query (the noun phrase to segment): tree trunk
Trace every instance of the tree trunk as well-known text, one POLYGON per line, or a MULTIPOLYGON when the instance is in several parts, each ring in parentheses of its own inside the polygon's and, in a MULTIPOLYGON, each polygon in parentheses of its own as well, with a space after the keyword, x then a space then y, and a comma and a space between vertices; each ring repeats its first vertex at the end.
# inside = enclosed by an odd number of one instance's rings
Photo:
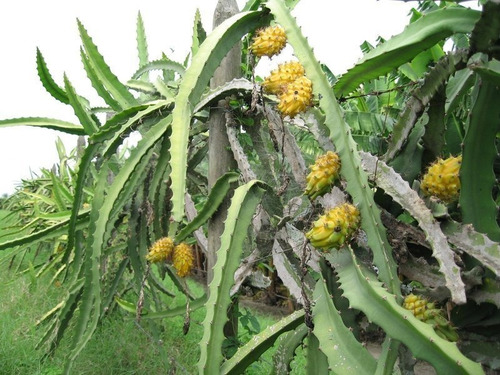
MULTIPOLYGON (((208 182, 210 190, 219 177, 225 173, 236 168, 236 162, 231 151, 226 129, 226 118, 225 113, 228 109, 228 100, 220 100, 216 108, 211 108, 209 123, 209 147, 208 154, 209 159, 208 182)), ((213 270, 216 260, 216 252, 220 246, 220 239, 224 229, 224 223, 230 203, 230 197, 233 192, 233 188, 228 194, 208 224, 207 278, 207 286, 211 282, 213 275, 213 270)), ((240 76, 241 47, 238 43, 229 52, 215 72, 210 84, 211 88, 215 88, 240 76)), ((213 29, 226 19, 239 12, 236 0, 219 0, 214 13, 213 29)), ((237 340, 238 332, 238 301, 236 297, 227 311, 228 321, 224 327, 224 333, 227 338, 237 340)))
MULTIPOLYGON (((228 105, 226 100, 221 100, 216 108, 211 108, 209 123, 209 147, 208 156, 209 160, 208 183, 210 189, 221 175, 236 168, 236 163, 231 152, 226 130, 226 125, 225 112, 228 105)), ((208 243, 207 266, 207 286, 213 278, 213 270, 216 260, 216 252, 220 246, 220 238, 223 232, 226 215, 230 202, 230 198, 226 198, 208 224, 208 243)), ((214 75, 210 83, 211 88, 215 88, 240 76, 241 49, 240 45, 236 45, 223 60, 214 75)), ((238 8, 236 0, 219 0, 214 13, 213 27, 215 28, 225 20, 238 12, 238 8)))

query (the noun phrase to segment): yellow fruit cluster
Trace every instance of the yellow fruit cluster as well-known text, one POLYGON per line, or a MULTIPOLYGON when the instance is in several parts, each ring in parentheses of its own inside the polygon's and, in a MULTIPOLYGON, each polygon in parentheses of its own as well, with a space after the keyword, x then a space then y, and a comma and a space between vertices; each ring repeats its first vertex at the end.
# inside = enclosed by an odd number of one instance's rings
POLYGON ((435 196, 446 203, 452 202, 458 198, 460 189, 460 182, 459 175, 462 158, 460 154, 459 156, 445 159, 439 159, 429 167, 428 171, 422 179, 421 188, 425 195, 435 196))
POLYGON ((341 163, 338 154, 331 151, 329 151, 324 155, 318 157, 314 165, 310 166, 311 171, 307 177, 307 185, 305 191, 306 195, 313 199, 326 193, 331 187, 331 186, 339 174, 341 163))
POLYGON ((149 252, 146 256, 146 260, 152 263, 164 262, 172 260, 173 267, 176 269, 179 277, 184 277, 188 275, 193 268, 194 260, 194 255, 191 246, 185 243, 181 243, 175 246, 174 245, 174 241, 169 237, 163 237, 155 242, 150 248, 149 252))
MULTIPOLYGON (((297 62, 289 62, 281 65, 266 78, 263 84, 265 91, 279 96, 278 110, 285 116, 295 117, 299 113, 304 112, 312 103, 312 82, 305 75, 305 71, 302 65, 297 62)), ((254 38, 250 48, 253 53, 257 56, 267 56, 271 57, 278 53, 285 47, 287 40, 284 29, 280 26, 276 25, 259 30, 254 38)))
POLYGON ((274 26, 270 26, 259 30, 253 39, 253 43, 251 44, 250 48, 253 54, 259 57, 266 56, 270 57, 275 55, 279 53, 285 47, 287 40, 286 35, 284 30, 281 26, 278 25, 274 26))
POLYGON ((421 297, 413 294, 409 294, 405 299, 403 303, 404 308, 411 311, 416 318, 422 321, 426 321, 430 316, 429 311, 435 310, 435 304, 427 301, 427 299, 421 297))
POLYGON ((184 277, 188 275, 193 267, 194 259, 193 252, 190 245, 182 243, 175 247, 173 257, 173 265, 176 270, 179 277, 184 277))
POLYGON ((441 309, 436 308, 435 304, 430 302, 426 299, 413 294, 410 294, 404 298, 403 307, 412 312, 416 318, 428 324, 432 325, 436 333, 441 337, 449 341, 458 341, 458 336, 455 330, 444 316, 441 309))
POLYGON ((174 241, 169 237, 163 237, 158 240, 150 247, 149 252, 146 256, 146 260, 152 263, 167 261, 170 257, 174 248, 174 241))
POLYGON ((339 248, 345 241, 349 239, 359 227, 360 221, 360 214, 357 208, 353 204, 345 203, 330 210, 313 223, 313 226, 310 231, 306 233, 306 236, 314 247, 325 250, 332 248, 339 248))
POLYGON ((288 88, 286 87, 300 77, 304 76, 305 72, 304 67, 300 63, 295 61, 291 61, 280 65, 266 78, 262 85, 265 91, 269 93, 278 95, 283 93, 288 88))
POLYGON ((285 91, 279 96, 280 101, 278 105, 278 110, 285 116, 295 117, 298 113, 305 112, 312 103, 312 82, 307 77, 303 76, 298 78, 287 86, 285 91))

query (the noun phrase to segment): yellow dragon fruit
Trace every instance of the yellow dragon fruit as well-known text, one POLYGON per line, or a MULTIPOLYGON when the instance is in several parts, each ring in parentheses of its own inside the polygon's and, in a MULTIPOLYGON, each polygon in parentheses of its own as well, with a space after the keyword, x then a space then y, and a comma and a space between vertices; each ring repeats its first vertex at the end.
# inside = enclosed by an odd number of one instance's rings
POLYGON ((259 30, 254 38, 250 48, 254 55, 259 57, 266 56, 270 57, 277 54, 285 47, 287 40, 286 35, 284 30, 281 26, 277 25, 275 26, 270 26, 259 30))
POLYGON ((314 247, 325 250, 332 248, 338 248, 347 240, 351 237, 358 228, 360 223, 360 215, 358 209, 353 205, 348 203, 344 203, 330 210, 313 223, 313 226, 310 231, 306 233, 306 236, 314 247))
POLYGON ((441 309, 436 308, 435 304, 420 296, 410 294, 404 298, 403 307, 412 312, 416 318, 424 322, 433 326, 435 332, 444 339, 450 341, 457 341, 459 337, 455 330, 444 316, 441 309))
POLYGON ((152 263, 155 263, 168 260, 174 248, 174 244, 173 240, 169 237, 163 237, 158 240, 150 247, 149 252, 146 256, 147 260, 152 263))
POLYGON ((429 167, 428 171, 422 179, 421 188, 425 195, 429 195, 434 196, 446 203, 451 203, 459 197, 460 183, 459 174, 462 158, 461 154, 459 156, 446 159, 439 159, 429 167))
POLYGON ((300 63, 295 61, 291 61, 280 65, 277 69, 273 70, 269 76, 265 79, 262 85, 265 91, 269 93, 276 94, 280 94, 284 92, 289 84, 293 82, 305 74, 304 67, 300 63))
POLYGON ((324 155, 318 157, 314 165, 310 166, 311 170, 307 177, 307 185, 304 193, 309 196, 312 200, 328 191, 335 180, 338 176, 341 165, 338 154, 331 151, 329 151, 324 155))
POLYGON ((194 259, 193 252, 191 246, 185 243, 182 243, 174 247, 173 260, 173 266, 177 271, 178 277, 184 277, 188 275, 193 267, 194 259))
POLYGON ((285 116, 295 117, 299 113, 303 112, 312 104, 312 82, 307 77, 303 76, 297 79, 288 85, 286 89, 279 97, 280 101, 278 105, 278 110, 285 116))

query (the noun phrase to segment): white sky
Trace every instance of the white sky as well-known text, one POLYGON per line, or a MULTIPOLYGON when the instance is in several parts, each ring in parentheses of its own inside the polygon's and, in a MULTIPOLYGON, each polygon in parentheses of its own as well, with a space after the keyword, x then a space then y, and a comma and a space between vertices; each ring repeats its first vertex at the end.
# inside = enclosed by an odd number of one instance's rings
MULTIPOLYGON (((138 67, 135 33, 137 12, 141 11, 148 38, 150 60, 160 58, 162 51, 175 60, 182 62, 190 49, 193 19, 196 8, 200 9, 203 25, 207 31, 211 31, 213 11, 217 0, 154 1, 78 0, 27 0, 4 2, 0 16, 0 70, 2 74, 0 96, 0 119, 35 116, 55 118, 78 123, 71 107, 54 100, 42 86, 36 72, 35 54, 37 45, 43 54, 53 77, 61 86, 64 71, 78 93, 88 98, 92 105, 101 105, 83 70, 79 52, 80 44, 76 22, 77 17, 81 20, 112 70, 122 82, 126 82, 138 67)), ((320 61, 326 63, 335 74, 342 74, 361 57, 359 46, 365 39, 374 44, 378 35, 388 38, 401 32, 408 21, 408 12, 417 2, 362 0, 339 1, 327 0, 302 0, 293 12, 320 61)), ((65 143, 68 151, 76 145, 76 137, 50 130, 31 127, 0 128, 0 194, 13 192, 16 185, 21 179, 30 177, 30 170, 36 172, 42 167, 49 168, 58 160, 55 145, 56 136, 60 136, 65 143)), ((241 9, 245 0, 237 0, 241 9)))

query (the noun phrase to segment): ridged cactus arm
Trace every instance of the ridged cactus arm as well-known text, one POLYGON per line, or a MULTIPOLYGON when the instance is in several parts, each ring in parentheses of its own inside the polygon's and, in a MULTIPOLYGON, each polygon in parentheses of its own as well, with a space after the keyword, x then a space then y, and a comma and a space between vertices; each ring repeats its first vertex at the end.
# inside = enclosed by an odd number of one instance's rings
POLYGON ((43 86, 47 91, 53 97, 57 100, 65 104, 69 104, 69 99, 64 89, 59 86, 54 80, 47 66, 44 58, 41 52, 37 46, 36 59, 37 69, 38 75, 43 86))
POLYGON ((99 268, 102 251, 106 244, 111 232, 111 227, 110 223, 114 223, 117 216, 138 186, 143 180, 144 171, 149 163, 153 147, 164 134, 170 123, 170 118, 160 120, 146 133, 131 154, 116 176, 111 186, 108 186, 108 170, 103 166, 98 178, 91 214, 91 224, 86 249, 86 258, 84 266, 84 271, 86 275, 86 283, 84 287, 84 297, 88 292, 92 298, 81 298, 88 301, 79 309, 83 312, 79 314, 77 324, 79 333, 74 336, 74 343, 66 365, 65 373, 69 373, 72 364, 94 332, 99 318, 101 281, 99 268))
POLYGON ((495 273, 497 277, 500 277, 500 244, 497 242, 491 241, 486 235, 476 232, 471 225, 464 225, 450 220, 440 224, 443 231, 447 236, 449 242, 461 250, 480 261, 483 265, 495 273))
POLYGON ((83 100, 76 92, 66 75, 64 75, 64 79, 65 89, 68 96, 69 103, 72 107, 75 114, 84 128, 86 133, 90 136, 96 132, 99 128, 99 124, 97 124, 92 115, 89 108, 85 104, 83 100))
POLYGON ((320 349, 320 344, 318 339, 311 330, 307 335, 306 358, 307 363, 306 368, 306 374, 328 374, 330 365, 326 356, 320 349))
POLYGON ((78 27, 85 54, 82 52, 82 57, 84 65, 94 86, 102 97, 110 99, 110 105, 113 104, 115 110, 124 109, 138 104, 133 95, 129 92, 125 85, 121 83, 108 66, 81 22, 77 20, 78 27), (104 92, 101 87, 105 89, 107 95, 103 95, 104 92))
POLYGON ((225 223, 225 228, 221 238, 221 245, 217 252, 217 260, 213 270, 213 279, 209 286, 209 298, 206 304, 207 312, 203 323, 204 331, 203 336, 200 342, 201 353, 198 365, 200 374, 219 374, 221 364, 223 360, 221 348, 224 337, 223 328, 227 320, 227 310, 231 302, 230 289, 234 282, 234 274, 240 263, 243 243, 247 235, 247 229, 264 192, 263 186, 266 186, 262 182, 254 180, 236 189, 232 198, 225 223))
POLYGON ((21 118, 16 118, 10 119, 0 120, 0 128, 4 127, 23 126, 29 126, 40 127, 64 132, 65 133, 77 135, 87 135, 84 128, 79 124, 75 124, 60 120, 56 119, 41 117, 23 117, 21 118))
POLYGON ((182 77, 185 72, 185 68, 182 64, 166 59, 158 59, 160 60, 155 60, 147 63, 139 68, 132 76, 133 79, 138 79, 145 74, 151 71, 159 71, 157 70, 169 71, 177 73, 182 77))
MULTIPOLYGON (((32 246, 38 242, 61 236, 67 232, 69 221, 70 219, 59 221, 58 223, 46 228, 27 235, 0 242, 0 251, 28 244, 32 246)), ((87 227, 89 220, 89 211, 85 211, 79 213, 76 217, 76 228, 81 229, 87 227)), ((19 248, 8 256, 12 256, 23 250, 23 248, 19 248)))
MULTIPOLYGON (((81 206, 84 194, 85 183, 88 176, 89 170, 93 163, 93 160, 99 151, 106 153, 100 149, 104 147, 108 150, 112 149, 114 152, 119 145, 118 143, 123 141, 123 136, 126 132, 130 132, 131 127, 143 119, 144 116, 150 113, 147 106, 141 106, 128 109, 112 117, 89 138, 89 145, 85 150, 78 167, 78 173, 74 192, 73 205, 71 213, 66 251, 63 258, 63 262, 67 262, 73 249, 75 228, 76 219, 81 206), (111 138, 113 141, 107 143, 111 138)), ((151 110, 158 110, 162 107, 156 107, 153 105, 151 110)))
POLYGON ((462 51, 457 53, 444 56, 438 62, 425 76, 421 85, 414 89, 403 110, 397 121, 394 125, 393 133, 386 152, 383 159, 388 162, 394 159, 408 141, 408 139, 417 122, 423 114, 425 109, 438 91, 446 82, 452 74, 454 74, 458 66, 463 63, 466 54, 462 51))
POLYGON ((456 263, 454 257, 454 253, 448 243, 446 236, 443 234, 438 222, 434 218, 431 211, 427 207, 425 203, 401 176, 385 163, 368 153, 362 152, 362 167, 376 183, 381 188, 406 210, 409 214, 413 216, 425 233, 432 248, 434 258, 438 261, 440 272, 444 275, 447 287, 450 291, 453 302, 459 304, 466 303, 465 286, 460 275, 460 269, 456 263))
MULTIPOLYGON (((136 26, 136 33, 137 49, 139 61, 139 68, 147 64, 149 60, 148 55, 148 47, 146 33, 144 23, 141 14, 139 10, 137 17, 136 26)), ((144 76, 143 79, 148 80, 148 76, 144 76)))
POLYGON ((295 352, 302 343, 304 339, 308 334, 309 328, 303 323, 292 331, 282 335, 278 339, 277 348, 273 356, 273 369, 270 375, 289 375, 291 371, 290 365, 295 356, 295 352))
POLYGON ((68 234, 68 239, 66 249, 63 258, 61 262, 68 263, 75 244, 76 228, 77 217, 84 197, 84 189, 87 177, 88 170, 92 164, 92 159, 94 158, 99 147, 95 144, 90 144, 85 150, 83 155, 80 160, 74 193, 73 204, 69 223, 68 234))
POLYGON ((228 19, 216 28, 205 40, 194 57, 182 80, 176 100, 173 112, 173 117, 171 143, 172 169, 171 177, 172 181, 171 187, 172 191, 172 214, 174 221, 180 222, 184 214, 184 195, 185 191, 188 149, 188 143, 190 124, 194 109, 214 72, 230 49, 247 33, 266 20, 259 11, 240 13, 228 19))
POLYGON ((101 295, 100 284, 100 265, 102 248, 100 240, 103 237, 106 230, 106 225, 102 225, 99 219, 102 215, 100 208, 104 206, 107 176, 109 169, 105 163, 100 170, 96 187, 94 199, 90 215, 89 235, 87 239, 84 257, 83 273, 84 283, 78 317, 75 327, 71 349, 66 361, 64 370, 64 374, 70 374, 73 363, 90 339, 97 325, 100 314, 101 295))
POLYGON ((194 108, 193 113, 196 113, 202 110, 203 108, 218 102, 218 101, 237 93, 247 93, 249 96, 254 88, 253 83, 243 78, 236 78, 225 84, 216 88, 211 90, 203 95, 198 103, 194 108))
POLYGON ((463 157, 460 172, 461 189, 460 194, 460 206, 463 216, 463 222, 472 224, 477 231, 485 233, 494 241, 500 241, 500 228, 497 222, 498 208, 492 196, 492 190, 497 181, 493 169, 493 165, 497 152, 495 141, 497 133, 500 128, 500 86, 482 77, 477 98, 471 111, 469 124, 463 145, 463 157))
POLYGON ((328 357, 329 369, 336 374, 352 374, 353 370, 357 374, 365 374, 370 375, 375 372, 376 365, 376 361, 362 344, 358 342, 349 328, 345 326, 339 312, 336 308, 328 291, 325 279, 322 276, 318 281, 315 288, 313 296, 315 303, 313 307, 313 318, 314 328, 313 332, 319 342, 319 349, 328 357))
POLYGON ((420 53, 428 49, 454 33, 466 33, 471 31, 480 16, 480 11, 465 8, 449 7, 428 13, 406 27, 404 31, 379 45, 368 53, 351 69, 338 80, 335 85, 335 94, 344 96, 355 90, 360 84, 385 74, 411 60, 420 53))
POLYGON ((231 184, 237 182, 239 177, 239 174, 235 172, 228 172, 218 179, 212 188, 205 204, 198 214, 192 221, 179 231, 175 238, 175 242, 179 243, 186 239, 189 235, 201 226, 208 221, 208 220, 221 204, 230 189, 231 184))
POLYGON ((325 115, 325 124, 330 132, 330 137, 336 147, 342 163, 341 174, 347 182, 347 190, 351 195, 354 202, 358 207, 362 216, 362 226, 368 237, 368 243, 374 253, 374 263, 378 267, 381 279, 386 285, 389 290, 396 294, 400 293, 400 283, 396 273, 396 267, 383 225, 380 218, 380 211, 375 204, 366 174, 361 168, 361 163, 356 144, 352 137, 349 126, 345 123, 341 109, 320 64, 315 57, 306 39, 302 34, 296 22, 282 1, 278 0, 269 0, 266 4, 278 23, 284 27, 289 42, 292 46, 295 54, 304 67, 306 75, 313 83, 313 93, 319 100, 319 104, 325 115))
POLYGON ((399 341, 395 340, 390 337, 386 336, 382 345, 382 350, 379 357, 377 359, 377 366, 374 375, 392 375, 394 372, 394 365, 398 358, 398 351, 400 343, 399 341))
POLYGON ((361 310, 369 319, 386 331, 389 336, 403 343, 411 350, 413 355, 430 363, 439 374, 484 374, 481 366, 464 356, 458 349, 456 344, 445 340, 435 333, 432 326, 419 320, 409 311, 399 305, 393 295, 387 292, 377 280, 376 276, 363 268, 357 261, 352 250, 345 248, 337 252, 324 255, 338 274, 340 286, 344 291, 344 295, 349 301, 351 307, 361 310))
POLYGON ((304 310, 298 310, 288 316, 281 319, 276 323, 266 328, 265 330, 258 334, 253 336, 249 342, 238 349, 238 350, 230 359, 223 363, 220 370, 220 374, 235 375, 242 374, 247 367, 253 363, 267 350, 272 347, 278 337, 283 334, 294 329, 304 322, 304 310))

